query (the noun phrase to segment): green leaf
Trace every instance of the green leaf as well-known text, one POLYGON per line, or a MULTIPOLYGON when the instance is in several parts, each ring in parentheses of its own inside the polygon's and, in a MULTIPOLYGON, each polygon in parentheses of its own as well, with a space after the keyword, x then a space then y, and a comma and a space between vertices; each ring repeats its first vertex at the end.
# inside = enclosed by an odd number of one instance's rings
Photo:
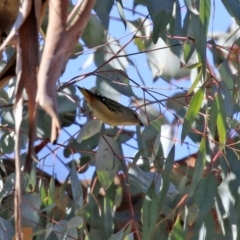
POLYGON ((169 191, 170 185, 170 179, 172 174, 172 170, 175 158, 175 145, 173 145, 168 155, 168 156, 165 161, 164 164, 162 172, 162 180, 163 182, 160 190, 159 197, 159 208, 160 210, 164 203, 164 202, 169 191))
POLYGON ((208 173, 207 176, 206 176, 199 182, 194 195, 193 196, 194 199, 196 204, 199 206, 199 213, 200 215, 204 215, 206 213, 211 210, 214 205, 215 199, 217 192, 217 181, 215 175, 212 173, 208 173))
MULTIPOLYGON (((121 69, 125 71, 127 68, 129 64, 128 58, 126 57, 122 57, 120 58, 116 56, 120 53, 122 54, 120 55, 127 55, 126 51, 122 47, 122 46, 117 39, 113 38, 112 36, 108 36, 107 40, 108 44, 106 44, 103 46, 98 48, 98 51, 95 51, 94 56, 95 63, 97 67, 101 67, 101 71, 105 70, 114 69, 121 69), (104 65, 103 67, 101 66, 104 65)), ((91 36, 94 37, 96 36, 91 36)))
POLYGON ((189 94, 193 91, 194 91, 195 88, 198 84, 202 76, 202 69, 199 70, 201 71, 199 71, 197 76, 195 80, 192 85, 188 91, 188 95, 189 94))
POLYGON ((0 204, 3 198, 10 195, 14 189, 15 183, 15 173, 11 173, 5 180, 4 183, 4 187, 1 187, 0 196, 0 204))
POLYGON ((156 158, 156 156, 161 145, 161 131, 159 131, 154 141, 154 145, 153 146, 151 158, 150 162, 153 163, 155 158, 156 158))
POLYGON ((82 141, 87 139, 95 135, 95 134, 100 132, 101 130, 102 125, 102 121, 98 120, 91 120, 89 121, 85 124, 84 125, 78 135, 77 139, 78 143, 81 143, 82 141))
POLYGON ((158 202, 157 195, 156 195, 154 182, 152 182, 147 192, 144 200, 143 203, 142 212, 143 210, 142 217, 142 238, 145 240, 150 240, 153 233, 154 229, 159 213, 158 202))
POLYGON ((185 232, 183 229, 181 222, 179 217, 178 217, 174 224, 173 228, 169 236, 169 240, 184 240, 186 239, 185 232))
POLYGON ((102 24, 105 28, 107 30, 108 30, 109 24, 109 20, 110 16, 109 15, 111 10, 114 3, 114 0, 98 0, 95 5, 94 8, 94 10, 99 18, 102 24))
POLYGON ((211 4, 210 0, 201 0, 200 3, 200 15, 198 15, 192 14, 191 19, 192 28, 194 35, 195 44, 198 55, 199 61, 200 62, 202 63, 202 67, 203 77, 205 77, 206 69, 206 47, 207 37, 208 27, 210 15, 211 4))
POLYGON ((202 65, 199 61, 198 63, 191 64, 191 65, 183 67, 186 69, 192 69, 200 67, 202 65))
POLYGON ((96 81, 98 81, 101 79, 102 79, 108 82, 108 84, 120 93, 128 97, 130 97, 135 96, 133 91, 130 85, 129 84, 129 78, 126 72, 125 72, 120 69, 114 69, 110 68, 110 69, 97 73, 97 77, 98 76, 96 81))
POLYGON ((77 110, 75 109, 69 112, 67 112, 63 114, 59 114, 59 117, 62 129, 64 127, 68 127, 72 125, 75 121, 77 113, 77 110))
POLYGON ((129 183, 132 190, 131 192, 133 195, 133 191, 136 191, 136 193, 140 192, 145 193, 147 193, 148 190, 153 182, 154 182, 155 187, 156 189, 156 193, 160 191, 159 190, 161 187, 162 182, 161 177, 160 175, 155 173, 149 172, 144 171, 135 164, 131 164, 128 174, 129 174, 129 183))
POLYGON ((9 221, 11 220, 7 220, 1 217, 0 218, 0 223, 1 221, 0 228, 0 239, 5 240, 9 240, 14 239, 15 231, 15 229, 13 227, 11 222, 9 221))
POLYGON ((123 8, 122 0, 116 0, 116 5, 120 16, 126 30, 126 20, 123 8))
POLYGON ((93 48, 103 44, 107 42, 106 34, 105 30, 98 18, 94 15, 91 15, 88 21, 88 23, 82 35, 82 39, 87 47, 89 48, 93 48))
POLYGON ((72 191, 75 208, 75 215, 82 214, 83 210, 83 193, 79 178, 78 177, 78 176, 74 162, 72 162, 72 166, 70 176, 71 174, 71 189, 72 191))
POLYGON ((202 139, 197 156, 196 162, 194 167, 194 171, 192 179, 192 182, 190 187, 189 194, 190 197, 193 196, 194 193, 198 183, 202 178, 203 169, 206 161, 206 142, 205 138, 202 138, 202 139))
POLYGON ((122 228, 120 231, 112 235, 111 236, 108 240, 122 240, 123 238, 124 232, 122 228))
POLYGON ((120 150, 117 143, 116 142, 113 138, 106 136, 101 136, 100 139, 96 156, 96 169, 99 180, 103 188, 106 190, 109 188, 112 183, 116 173, 117 173, 119 164, 121 160, 120 157, 120 150))
POLYGON ((200 88, 194 95, 191 100, 186 114, 184 120, 182 132, 181 137, 181 141, 183 142, 187 135, 198 113, 200 109, 204 95, 204 89, 202 88, 200 88))
POLYGON ((164 10, 162 10, 155 16, 154 20, 153 35, 153 43, 156 44, 159 38, 159 35, 163 33, 166 29, 167 24, 168 24, 172 15, 172 12, 168 13, 164 10))
POLYGON ((220 148, 221 150, 224 146, 226 141, 227 134, 226 123, 226 118, 225 105, 223 101, 222 96, 219 94, 217 94, 216 99, 216 103, 218 111, 217 120, 217 127, 219 140, 220 148))
POLYGON ((192 97, 191 95, 186 95, 186 92, 176 92, 176 93, 171 96, 171 97, 167 99, 167 103, 166 106, 171 109, 172 109, 177 113, 179 114, 182 109, 186 110, 185 109, 184 107, 189 104, 190 101, 192 97))
POLYGON ((240 25, 240 10, 239 1, 235 0, 222 0, 222 2, 224 5, 226 9, 232 17, 234 17, 237 23, 240 25))
POLYGON ((197 218, 199 214, 199 208, 196 203, 193 203, 192 205, 188 207, 188 212, 187 219, 186 219, 188 224, 191 225, 194 223, 197 218))
POLYGON ((72 218, 67 222, 67 226, 68 230, 70 228, 78 228, 82 227, 83 223, 84 223, 83 218, 79 216, 76 216, 72 218))
POLYGON ((14 152, 14 148, 15 144, 14 135, 9 131, 7 131, 3 133, 1 137, 0 144, 0 148, 2 153, 3 152, 5 154, 10 154, 14 152))
MULTIPOLYGON (((52 204, 46 206, 45 208, 41 209, 40 213, 41 212, 43 212, 51 210, 56 206, 56 203, 52 203, 52 204)), ((42 197, 41 196, 41 198, 42 198, 42 197)), ((42 201, 43 203, 43 200, 42 201)))
POLYGON ((35 193, 27 194, 26 193, 22 195, 21 212, 22 218, 22 222, 23 226, 26 226, 34 228, 36 227, 36 223, 39 221, 40 217, 39 212, 41 204, 41 198, 39 194, 37 193, 35 193))
POLYGON ((148 140, 153 139, 157 136, 158 132, 150 123, 149 125, 147 125, 144 129, 142 133, 142 138, 145 138, 143 139, 148 140))
POLYGON ((195 46, 193 44, 189 43, 185 43, 183 47, 184 57, 185 62, 187 65, 189 61, 192 57, 195 50, 195 46))
POLYGON ((104 214, 103 215, 104 229, 107 236, 111 236, 112 232, 113 234, 114 227, 113 229, 114 223, 114 212, 113 210, 115 201, 116 193, 116 189, 113 183, 108 189, 106 192, 106 194, 103 200, 103 210, 104 214))
POLYGON ((50 184, 48 190, 48 199, 47 197, 48 201, 48 205, 50 205, 54 203, 55 201, 54 202, 55 198, 54 200, 55 193, 54 195, 55 189, 55 179, 52 177, 50 181, 50 184))
MULTIPOLYGON (((153 44, 153 42, 150 42, 146 47, 146 53, 148 64, 152 73, 153 79, 154 81, 158 80, 159 77, 163 77, 165 81, 169 81, 173 78, 178 79, 188 76, 189 76, 190 70, 182 68, 182 64, 178 56, 173 53, 170 47, 166 44, 162 38, 159 38, 156 44, 153 44)), ((169 1, 164 1, 167 2, 169 1)))

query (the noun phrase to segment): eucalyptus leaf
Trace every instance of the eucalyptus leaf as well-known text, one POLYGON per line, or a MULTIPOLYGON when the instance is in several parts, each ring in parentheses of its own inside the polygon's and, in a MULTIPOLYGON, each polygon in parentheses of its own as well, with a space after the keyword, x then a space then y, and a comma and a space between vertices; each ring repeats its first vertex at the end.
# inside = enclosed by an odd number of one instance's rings
POLYGON ((91 120, 87 122, 83 127, 79 133, 77 137, 77 141, 80 143, 83 141, 81 140, 85 140, 91 137, 97 133, 99 133, 101 131, 102 123, 100 120, 91 120))
POLYGON ((75 206, 75 213, 77 214, 81 214, 83 210, 83 191, 80 183, 79 180, 75 166, 73 162, 72 161, 71 176, 71 187, 73 195, 73 198, 75 206))
POLYGON ((98 176, 100 182, 103 188, 106 190, 109 188, 112 183, 116 173, 117 173, 120 162, 121 161, 120 152, 118 145, 114 139, 110 137, 106 136, 101 136, 99 142, 98 148, 96 156, 96 169, 98 176))
POLYGON ((194 95, 191 100, 186 114, 184 120, 183 128, 182 130, 181 141, 183 142, 187 135, 196 117, 199 112, 202 102, 204 95, 204 91, 201 87, 194 95))
POLYGON ((98 0, 95 5, 94 8, 94 10, 97 14, 99 18, 102 23, 102 25, 106 28, 104 29, 108 29, 109 26, 110 12, 113 6, 114 2, 114 0, 98 0))

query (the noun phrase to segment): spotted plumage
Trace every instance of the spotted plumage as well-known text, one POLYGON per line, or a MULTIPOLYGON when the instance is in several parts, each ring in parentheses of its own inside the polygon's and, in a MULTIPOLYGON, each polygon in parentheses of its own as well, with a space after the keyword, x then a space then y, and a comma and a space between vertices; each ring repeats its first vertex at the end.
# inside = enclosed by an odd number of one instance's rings
POLYGON ((79 87, 77 88, 81 91, 94 115, 105 123, 112 126, 127 125, 136 125, 143 126, 138 114, 133 110, 111 99, 96 93, 94 93, 84 88, 79 87))

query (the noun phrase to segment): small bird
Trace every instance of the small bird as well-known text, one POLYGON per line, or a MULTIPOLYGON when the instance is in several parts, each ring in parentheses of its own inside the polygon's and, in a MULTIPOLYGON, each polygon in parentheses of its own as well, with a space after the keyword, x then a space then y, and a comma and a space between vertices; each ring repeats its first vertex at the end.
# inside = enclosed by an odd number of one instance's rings
POLYGON ((94 93, 84 88, 80 87, 78 87, 78 88, 84 96, 90 108, 93 112, 94 116, 101 120, 105 123, 112 126, 131 125, 143 126, 143 124, 140 119, 138 114, 133 110, 111 99, 96 93, 94 93))

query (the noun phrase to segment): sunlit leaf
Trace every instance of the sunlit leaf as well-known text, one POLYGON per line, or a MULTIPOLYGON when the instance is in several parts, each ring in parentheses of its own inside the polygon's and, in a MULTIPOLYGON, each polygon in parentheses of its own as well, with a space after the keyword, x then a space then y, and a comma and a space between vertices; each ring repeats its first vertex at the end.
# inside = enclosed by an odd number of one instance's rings
POLYGON ((200 88, 194 95, 191 100, 186 114, 184 119, 183 130, 182 128, 181 141, 183 142, 187 135, 196 117, 199 112, 202 102, 204 95, 204 89, 200 88))
POLYGON ((169 240, 185 240, 186 238, 185 234, 186 236, 186 234, 182 227, 181 222, 179 218, 178 217, 174 224, 173 228, 169 236, 169 240))
POLYGON ((226 117, 225 106, 222 98, 220 94, 219 93, 216 97, 216 102, 218 111, 217 120, 217 126, 219 141, 220 145, 220 149, 222 149, 224 146, 226 139, 227 135, 226 122, 226 117))
POLYGON ((188 94, 189 94, 194 91, 194 90, 198 84, 202 76, 202 68, 198 73, 197 77, 196 78, 188 92, 188 94))

